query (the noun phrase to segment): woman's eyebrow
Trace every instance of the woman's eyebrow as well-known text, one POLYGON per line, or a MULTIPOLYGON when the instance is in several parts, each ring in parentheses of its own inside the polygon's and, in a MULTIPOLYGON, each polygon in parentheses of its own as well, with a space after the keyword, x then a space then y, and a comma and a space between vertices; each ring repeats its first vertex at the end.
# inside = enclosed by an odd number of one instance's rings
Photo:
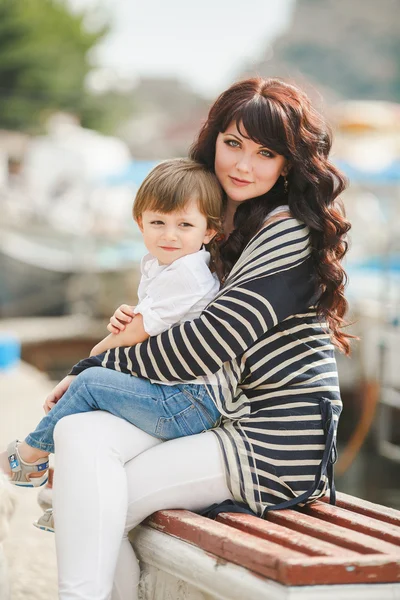
MULTIPOLYGON (((248 138, 240 137, 237 135, 233 133, 229 132, 225 132, 225 135, 229 135, 235 137, 238 141, 242 141, 244 139, 250 139, 252 138, 248 138)), ((271 152, 273 152, 273 150, 271 150, 271 148, 265 145, 259 144, 259 148, 266 149, 270 151, 271 152)))
POLYGON ((229 135, 234 137, 239 141, 243 140, 242 139, 242 137, 240 137, 237 135, 233 133, 229 132, 225 132, 224 131, 225 135, 229 135))

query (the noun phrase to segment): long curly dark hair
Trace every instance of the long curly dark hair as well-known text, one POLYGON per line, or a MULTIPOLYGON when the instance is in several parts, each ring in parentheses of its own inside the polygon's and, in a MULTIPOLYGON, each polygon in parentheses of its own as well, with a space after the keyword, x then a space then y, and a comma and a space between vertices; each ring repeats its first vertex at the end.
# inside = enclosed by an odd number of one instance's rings
POLYGON ((233 121, 240 132, 255 142, 287 158, 290 168, 287 178, 289 191, 285 193, 283 177, 279 177, 272 189, 264 195, 244 202, 237 208, 234 219, 234 230, 220 246, 221 266, 221 275, 226 277, 249 241, 256 233, 271 211, 279 205, 288 204, 292 215, 310 227, 311 234, 312 256, 315 264, 319 297, 316 304, 318 314, 328 322, 333 342, 346 354, 350 353, 349 335, 342 331, 347 304, 343 291, 348 278, 340 262, 347 251, 346 235, 351 226, 345 218, 343 206, 338 197, 346 186, 346 180, 341 173, 328 159, 332 141, 330 129, 322 117, 312 106, 306 94, 298 88, 279 79, 250 78, 234 84, 217 98, 211 108, 207 119, 190 150, 190 157, 206 165, 214 172, 216 139, 219 133, 224 132, 233 121))

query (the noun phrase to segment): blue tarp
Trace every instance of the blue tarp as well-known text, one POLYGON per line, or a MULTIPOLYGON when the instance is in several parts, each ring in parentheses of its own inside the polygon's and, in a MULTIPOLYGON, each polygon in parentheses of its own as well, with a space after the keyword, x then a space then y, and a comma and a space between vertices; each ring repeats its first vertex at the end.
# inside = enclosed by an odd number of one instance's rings
POLYGON ((400 160, 394 161, 382 170, 377 172, 365 171, 358 169, 346 161, 334 160, 335 165, 345 173, 351 183, 374 184, 383 185, 400 183, 400 160))
POLYGON ((141 160, 133 160, 126 168, 120 172, 106 177, 105 182, 109 185, 132 185, 139 186, 154 166, 161 161, 141 160))

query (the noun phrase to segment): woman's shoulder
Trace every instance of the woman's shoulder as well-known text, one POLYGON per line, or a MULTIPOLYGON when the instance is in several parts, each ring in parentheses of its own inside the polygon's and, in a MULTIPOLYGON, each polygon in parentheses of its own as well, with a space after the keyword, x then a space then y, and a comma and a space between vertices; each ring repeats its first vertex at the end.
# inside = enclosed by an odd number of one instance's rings
POLYGON ((234 281, 249 273, 253 278, 256 270, 258 274, 266 275, 273 270, 277 272, 292 267, 306 259, 311 254, 310 233, 307 225, 290 214, 280 216, 272 221, 266 220, 259 231, 250 241, 235 264, 226 281, 234 281))
POLYGON ((291 216, 289 205, 285 204, 283 204, 276 207, 272 210, 269 212, 267 217, 268 221, 282 218, 286 217, 291 216))
POLYGON ((265 221, 263 222, 258 231, 253 238, 252 243, 256 243, 257 246, 261 244, 268 243, 273 239, 278 243, 282 243, 284 238, 293 239, 297 237, 301 238, 308 237, 310 233, 308 226, 302 221, 294 216, 289 211, 286 211, 272 215, 269 215, 265 221))

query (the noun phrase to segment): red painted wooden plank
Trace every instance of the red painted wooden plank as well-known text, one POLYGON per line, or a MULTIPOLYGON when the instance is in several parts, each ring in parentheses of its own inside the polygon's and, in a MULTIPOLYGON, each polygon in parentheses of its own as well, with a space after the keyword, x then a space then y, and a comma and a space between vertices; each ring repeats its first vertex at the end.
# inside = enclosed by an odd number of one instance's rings
POLYGON ((237 530, 224 524, 209 520, 189 512, 178 511, 161 511, 153 515, 148 521, 151 526, 197 546, 223 560, 240 565, 260 575, 287 585, 304 585, 350 583, 391 583, 400 581, 400 556, 374 555, 351 557, 309 557, 237 530))
POLYGON ((297 532, 277 524, 270 521, 267 522, 251 515, 228 513, 221 513, 217 518, 218 521, 255 536, 259 538, 270 540, 292 549, 297 550, 309 556, 328 556, 345 558, 360 557, 359 553, 311 536, 303 533, 297 532))
MULTIPOLYGON (((158 511, 147 520, 148 524, 157 529, 197 546, 223 560, 240 565, 260 575, 287 585, 304 585, 350 583, 391 583, 400 581, 400 554, 397 547, 396 555, 371 554, 348 557, 316 556, 312 557, 244 532, 220 522, 213 521, 187 511, 180 510, 158 511)), ((316 522, 324 528, 333 529, 340 540, 340 526, 322 523, 317 519, 291 510, 269 513, 275 519, 287 515, 303 522, 316 522)), ((357 538, 356 544, 362 539, 375 541, 368 536, 344 530, 357 538)), ((374 540, 387 548, 394 546, 379 540, 374 540)), ((227 519, 239 516, 226 514, 220 516, 227 519)), ((294 525, 290 518, 286 520, 292 530, 294 525)), ((273 524, 268 521, 265 525, 273 524)))
POLYGON ((278 572, 278 581, 286 585, 317 585, 371 583, 398 583, 400 579, 400 556, 367 555, 354 559, 344 559, 328 557, 296 559, 288 559, 279 563, 278 572))
POLYGON ((391 543, 400 547, 400 527, 377 520, 339 507, 323 503, 319 503, 316 507, 303 507, 302 512, 309 514, 316 518, 348 528, 391 543))
POLYGON ((307 558, 299 552, 284 547, 269 541, 265 541, 223 524, 184 510, 168 510, 155 512, 146 522, 152 527, 188 542, 227 561, 240 565, 265 577, 277 580, 277 566, 280 559, 299 558, 307 558))
POLYGON ((272 511, 267 514, 267 520, 287 527, 293 530, 310 535, 315 537, 341 546, 365 555, 370 553, 375 554, 388 554, 400 557, 399 547, 371 536, 355 531, 346 528, 333 523, 323 521, 302 512, 291 510, 286 510, 282 511, 272 511))
MULTIPOLYGON (((400 526, 400 511, 378 504, 374 503, 343 493, 337 493, 337 497, 336 506, 382 521, 389 523, 393 525, 400 526)), ((320 499, 325 503, 329 502, 329 496, 326 496, 320 499)), ((319 501, 318 501, 310 505, 310 508, 315 505, 319 505, 319 501)))

